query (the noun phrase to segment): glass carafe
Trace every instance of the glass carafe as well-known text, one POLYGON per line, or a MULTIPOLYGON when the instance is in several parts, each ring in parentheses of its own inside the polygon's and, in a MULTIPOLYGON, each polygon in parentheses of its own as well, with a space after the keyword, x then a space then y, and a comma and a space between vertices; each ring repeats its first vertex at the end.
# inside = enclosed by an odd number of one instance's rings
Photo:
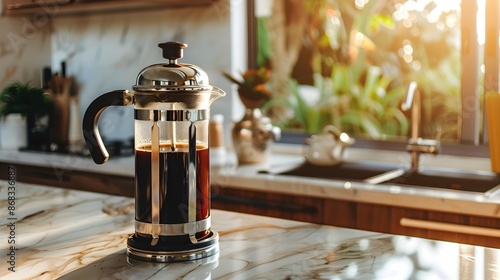
POLYGON ((218 252, 218 234, 210 229, 210 190, 208 133, 210 106, 214 100, 225 95, 223 91, 208 84, 208 76, 201 68, 190 64, 181 64, 176 61, 181 58, 185 44, 173 42, 159 44, 168 63, 150 65, 139 73, 133 91, 119 90, 105 93, 92 102, 84 115, 83 126, 85 140, 94 161, 98 164, 106 162, 109 156, 100 137, 97 122, 102 111, 109 106, 119 106, 134 105, 135 134, 135 233, 128 240, 128 255, 133 258, 142 260, 162 262, 196 259, 213 255, 218 252))

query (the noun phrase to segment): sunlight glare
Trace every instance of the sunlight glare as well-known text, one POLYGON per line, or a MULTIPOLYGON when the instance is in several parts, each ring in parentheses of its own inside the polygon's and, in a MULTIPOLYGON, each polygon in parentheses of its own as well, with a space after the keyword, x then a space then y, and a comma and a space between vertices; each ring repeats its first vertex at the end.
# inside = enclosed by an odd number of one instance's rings
POLYGON ((485 1, 487 0, 477 0, 478 7, 477 24, 476 22, 477 27, 478 37, 478 42, 481 46, 485 44, 485 29, 486 31, 485 24, 485 12, 486 14, 485 5, 485 1))

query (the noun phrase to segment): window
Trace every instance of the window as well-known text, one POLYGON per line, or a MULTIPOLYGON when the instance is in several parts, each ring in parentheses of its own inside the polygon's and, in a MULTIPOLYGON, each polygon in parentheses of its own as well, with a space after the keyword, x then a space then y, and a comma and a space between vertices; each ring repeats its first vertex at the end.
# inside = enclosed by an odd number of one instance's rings
MULTIPOLYGON (((255 31, 250 41, 254 43, 254 67, 269 67, 272 73, 270 87, 274 97, 264 107, 265 113, 288 134, 311 134, 320 132, 325 125, 331 124, 359 139, 363 139, 404 142, 408 137, 410 129, 410 114, 400 109, 411 81, 417 82, 422 102, 420 137, 438 139, 443 143, 454 144, 476 144, 485 143, 486 139, 483 135, 482 101, 485 70, 497 78, 499 73, 488 69, 498 68, 498 59, 489 65, 484 63, 485 0, 385 0, 381 1, 365 0, 342 1, 338 0, 308 0, 304 1, 286 0, 256 1, 249 6, 255 13, 253 24, 255 31)), ((493 12, 485 16, 495 17, 496 26, 486 26, 488 30, 497 36, 490 36, 493 54, 498 52, 498 4, 490 4, 493 12)), ((487 81, 496 90, 498 81, 493 82, 487 81)))

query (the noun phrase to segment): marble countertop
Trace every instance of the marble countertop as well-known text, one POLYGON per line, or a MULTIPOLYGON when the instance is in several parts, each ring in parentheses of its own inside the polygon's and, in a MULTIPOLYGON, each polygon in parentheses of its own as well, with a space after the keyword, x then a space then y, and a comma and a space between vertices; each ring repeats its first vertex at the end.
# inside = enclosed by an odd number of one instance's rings
MULTIPOLYGON (((238 166, 229 164, 218 167, 211 180, 214 187, 222 187, 229 186, 242 189, 261 191, 270 191, 287 194, 304 195, 308 196, 402 207, 448 212, 461 214, 500 218, 500 195, 497 191, 492 197, 482 194, 443 189, 402 186, 387 184, 370 184, 362 182, 277 175, 276 173, 301 165, 306 160, 294 150, 289 151, 287 145, 276 149, 269 162, 259 165, 238 166), (266 173, 261 173, 262 169, 266 173)), ((425 155, 421 157, 422 166, 430 168, 453 168, 470 172, 489 172, 490 164, 489 159, 443 155, 433 156, 425 155)), ((354 149, 349 149, 345 157, 347 162, 389 163, 407 169, 411 158, 408 153, 354 149)))
POLYGON ((212 210, 212 229, 219 233, 220 252, 215 256, 197 261, 163 264, 158 264, 128 260, 125 253, 126 239, 133 231, 134 208, 133 199, 123 197, 20 183, 15 183, 9 191, 7 181, 0 181, 1 228, 0 247, 2 251, 0 279, 231 279, 500 279, 500 249, 496 249, 409 237, 382 234, 222 211, 212 210), (9 201, 14 201, 14 207, 8 210, 9 201))
MULTIPOLYGON (((211 181, 213 187, 232 187, 246 190, 263 191, 270 191, 278 193, 353 201, 447 212, 469 215, 500 218, 500 192, 492 196, 433 188, 404 187, 387 184, 370 184, 362 182, 286 176, 276 175, 279 171, 288 170, 300 165, 304 162, 300 146, 294 145, 275 144, 271 155, 268 161, 262 164, 238 166, 233 153, 227 153, 226 161, 212 166, 211 181), (260 173, 265 170, 267 174, 260 173)), ((127 176, 134 177, 134 160, 132 156, 111 158, 106 164, 97 165, 89 158, 72 155, 66 155, 0 150, 0 161, 8 162, 13 164, 20 163, 93 172, 97 173, 127 176)), ((420 157, 422 166, 429 167, 443 167, 460 169, 470 171, 488 172, 490 168, 490 163, 488 158, 460 157, 445 155, 432 156, 424 155, 420 157)), ((376 163, 388 163, 403 167, 407 167, 410 161, 409 154, 405 152, 383 151, 360 149, 346 149, 345 160, 352 162, 360 161, 376 163)))

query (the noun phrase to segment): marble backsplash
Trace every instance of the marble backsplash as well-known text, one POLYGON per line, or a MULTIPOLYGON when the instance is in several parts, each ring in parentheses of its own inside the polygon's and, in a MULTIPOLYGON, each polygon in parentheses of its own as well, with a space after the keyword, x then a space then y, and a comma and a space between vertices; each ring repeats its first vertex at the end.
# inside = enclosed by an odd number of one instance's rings
MULTIPOLYGON (((125 12, 76 16, 60 16, 52 18, 44 24, 34 21, 40 26, 33 30, 23 27, 24 22, 29 23, 26 17, 0 17, 0 87, 14 80, 33 81, 35 85, 40 85, 40 73, 43 66, 51 65, 53 72, 58 72, 62 61, 67 62, 67 74, 75 77, 79 90, 79 107, 81 116, 90 102, 103 93, 117 89, 132 89, 139 71, 150 64, 164 62, 158 43, 171 40, 180 41, 188 44, 181 62, 198 65, 208 73, 211 85, 218 86, 229 94, 212 105, 212 114, 223 114, 230 121, 232 103, 231 84, 223 77, 222 72, 237 71, 232 59, 231 24, 231 11, 238 5, 245 5, 245 1, 224 0, 207 7, 195 7, 134 12, 125 12), (13 44, 13 38, 20 40, 17 45, 13 44), (34 31, 32 35, 24 32, 34 31)), ((125 139, 133 136, 133 107, 112 107, 105 111, 100 122, 102 136, 108 139, 125 139)))
MULTIPOLYGON (((50 22, 39 22, 35 25, 27 17, 8 17, 0 16, 0 88, 2 88, 7 84, 15 81, 30 82, 31 85, 40 86, 41 82, 41 70, 44 65, 50 65, 51 43, 50 26, 50 22)), ((4 1, 0 0, 0 6, 4 1)))

